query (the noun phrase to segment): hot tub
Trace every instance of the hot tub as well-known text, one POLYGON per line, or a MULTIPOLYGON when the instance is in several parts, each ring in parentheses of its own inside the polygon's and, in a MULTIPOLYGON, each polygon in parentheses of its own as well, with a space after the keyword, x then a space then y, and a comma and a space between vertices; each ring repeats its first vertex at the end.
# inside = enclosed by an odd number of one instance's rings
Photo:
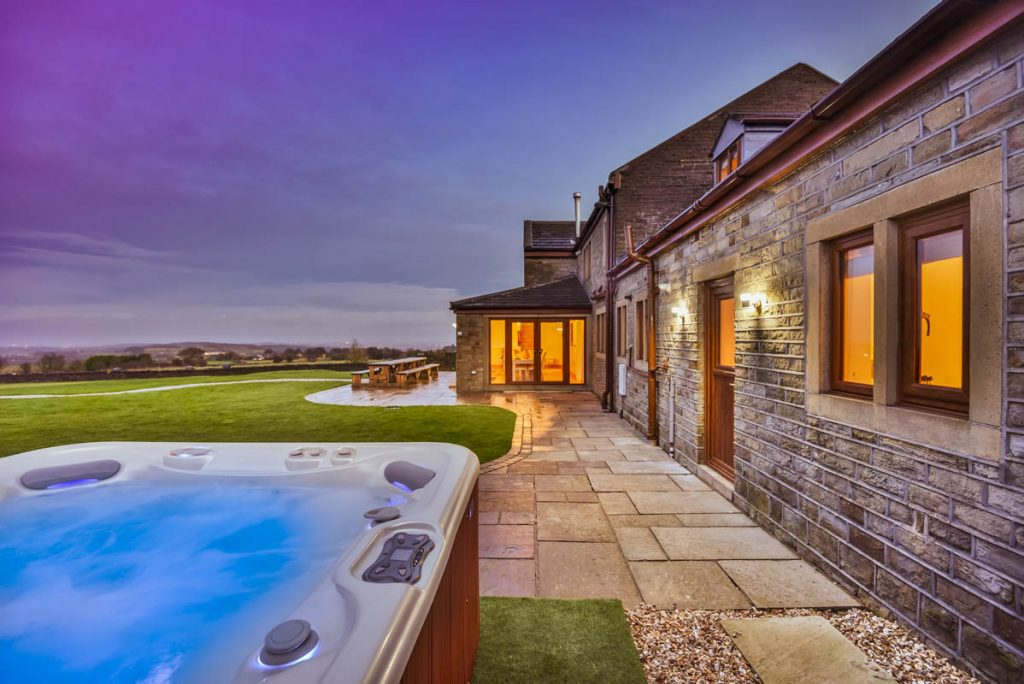
POLYGON ((93 443, 44 449, 0 459, 0 671, 4 682, 203 682, 326 682, 469 681, 479 632, 476 497, 477 458, 468 450, 454 445, 429 443, 377 444, 93 443))

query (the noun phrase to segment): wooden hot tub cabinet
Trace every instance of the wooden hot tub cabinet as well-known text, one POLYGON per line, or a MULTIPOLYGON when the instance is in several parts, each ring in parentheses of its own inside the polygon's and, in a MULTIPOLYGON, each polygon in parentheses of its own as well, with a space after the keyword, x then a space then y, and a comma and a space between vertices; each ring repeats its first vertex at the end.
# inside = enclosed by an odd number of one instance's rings
POLYGON ((465 683, 471 680, 480 633, 477 486, 474 490, 463 514, 450 557, 430 610, 401 679, 402 684, 450 684, 465 683))

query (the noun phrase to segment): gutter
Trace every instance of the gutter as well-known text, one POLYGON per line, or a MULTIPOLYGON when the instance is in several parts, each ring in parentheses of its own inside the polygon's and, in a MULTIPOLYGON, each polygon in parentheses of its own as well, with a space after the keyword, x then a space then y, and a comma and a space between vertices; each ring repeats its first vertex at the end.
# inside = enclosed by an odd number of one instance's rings
POLYGON ((605 252, 606 290, 606 337, 605 344, 606 386, 601 398, 602 408, 607 412, 614 412, 615 408, 613 399, 614 393, 615 358, 615 327, 616 317, 615 303, 616 281, 611 272, 614 261, 614 235, 615 199, 614 188, 609 184, 608 191, 608 200, 604 242, 605 252))

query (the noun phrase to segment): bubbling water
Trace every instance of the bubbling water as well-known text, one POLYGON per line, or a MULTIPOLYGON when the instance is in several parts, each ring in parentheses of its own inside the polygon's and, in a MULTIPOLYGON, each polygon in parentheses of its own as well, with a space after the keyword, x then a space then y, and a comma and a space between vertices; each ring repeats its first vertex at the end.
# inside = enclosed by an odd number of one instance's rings
POLYGON ((150 483, 120 483, 58 492, 6 502, 0 506, 0 666, 4 682, 139 682, 146 683, 227 681, 267 629, 283 619, 322 578, 334 560, 367 525, 360 512, 389 502, 388 492, 342 487, 282 487, 211 483, 158 485, 150 483))

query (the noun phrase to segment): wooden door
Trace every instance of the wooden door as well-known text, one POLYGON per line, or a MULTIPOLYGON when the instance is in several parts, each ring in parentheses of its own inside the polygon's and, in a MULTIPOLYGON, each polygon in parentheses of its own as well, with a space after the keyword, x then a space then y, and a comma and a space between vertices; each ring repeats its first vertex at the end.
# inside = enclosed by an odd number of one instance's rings
POLYGON ((706 368, 707 393, 706 414, 706 464, 731 481, 735 478, 734 459, 734 394, 735 372, 735 304, 732 275, 712 282, 707 287, 706 346, 707 353, 706 368))

